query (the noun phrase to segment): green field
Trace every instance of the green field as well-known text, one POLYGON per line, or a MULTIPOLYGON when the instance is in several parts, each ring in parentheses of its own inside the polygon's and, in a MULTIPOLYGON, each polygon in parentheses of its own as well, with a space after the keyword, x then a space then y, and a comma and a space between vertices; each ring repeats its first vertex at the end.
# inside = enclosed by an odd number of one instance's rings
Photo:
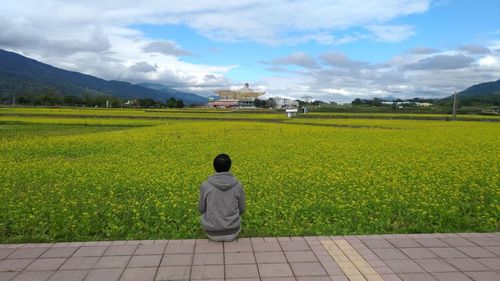
POLYGON ((388 120, 335 115, 318 118, 315 114, 296 119, 285 119, 284 114, 262 111, 258 113, 195 109, 191 110, 75 109, 0 108, 0 242, 80 241, 86 240, 202 238, 197 209, 199 185, 213 172, 211 165, 214 155, 227 152, 233 159, 233 172, 244 185, 247 196, 247 212, 243 218, 243 236, 276 236, 479 231, 499 231, 500 207, 500 122, 451 122, 432 120, 388 120))

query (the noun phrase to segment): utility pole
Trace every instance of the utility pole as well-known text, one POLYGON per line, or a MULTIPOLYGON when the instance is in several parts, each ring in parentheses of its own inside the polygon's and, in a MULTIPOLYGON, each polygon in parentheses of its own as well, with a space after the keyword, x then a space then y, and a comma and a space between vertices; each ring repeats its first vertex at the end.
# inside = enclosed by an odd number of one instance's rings
POLYGON ((452 117, 452 121, 456 121, 456 114, 457 98, 457 92, 455 92, 454 95, 453 108, 452 117))
POLYGON ((16 104, 16 96, 14 92, 13 97, 13 104, 11 105, 15 106, 16 104))

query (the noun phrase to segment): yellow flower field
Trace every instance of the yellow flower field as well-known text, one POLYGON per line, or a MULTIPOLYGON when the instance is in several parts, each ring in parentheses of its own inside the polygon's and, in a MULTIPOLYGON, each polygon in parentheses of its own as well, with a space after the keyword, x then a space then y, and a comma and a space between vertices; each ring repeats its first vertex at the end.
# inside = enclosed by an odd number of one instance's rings
POLYGON ((233 172, 244 185, 247 196, 247 211, 243 219, 243 236, 333 235, 346 234, 476 231, 499 231, 500 212, 500 122, 466 122, 348 119, 296 119, 282 123, 250 121, 178 120, 158 120, 117 118, 35 117, 31 116, 0 116, 0 242, 70 241, 118 239, 161 239, 202 237, 197 208, 199 186, 213 171, 211 165, 214 155, 227 152, 233 159, 233 172), (330 125, 350 125, 342 127, 330 125))

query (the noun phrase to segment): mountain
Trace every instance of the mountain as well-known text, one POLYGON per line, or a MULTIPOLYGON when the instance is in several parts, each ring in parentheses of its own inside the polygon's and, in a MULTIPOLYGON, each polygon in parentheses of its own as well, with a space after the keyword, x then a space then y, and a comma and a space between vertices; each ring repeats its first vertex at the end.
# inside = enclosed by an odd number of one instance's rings
POLYGON ((183 92, 173 89, 161 84, 153 83, 138 83, 140 84, 135 84, 137 85, 146 88, 158 91, 168 95, 170 95, 177 99, 182 99, 184 103, 189 104, 204 104, 208 102, 208 98, 202 97, 195 94, 187 93, 183 92))
MULTIPOLYGON (((500 106, 500 79, 496 81, 482 83, 474 85, 470 87, 463 91, 457 93, 458 100, 460 104, 465 106, 470 105, 491 105, 500 106)), ((453 95, 442 99, 442 101, 453 101, 453 95)))
POLYGON ((198 97, 200 101, 205 99, 196 95, 182 92, 171 89, 165 86, 162 90, 158 90, 132 84, 127 82, 111 80, 110 81, 77 72, 69 71, 54 67, 23 56, 16 53, 10 52, 0 49, 0 96, 4 95, 19 94, 28 94, 37 96, 49 93, 54 93, 61 96, 68 95, 82 96, 86 94, 103 95, 110 95, 124 99, 145 98, 151 98, 158 101, 164 101, 172 97, 183 100, 185 104, 199 103, 194 101, 198 97), (167 91, 168 88, 172 92, 167 91))
POLYGON ((499 80, 491 82, 487 82, 474 85, 459 93, 462 98, 478 97, 489 96, 500 96, 500 78, 499 80))

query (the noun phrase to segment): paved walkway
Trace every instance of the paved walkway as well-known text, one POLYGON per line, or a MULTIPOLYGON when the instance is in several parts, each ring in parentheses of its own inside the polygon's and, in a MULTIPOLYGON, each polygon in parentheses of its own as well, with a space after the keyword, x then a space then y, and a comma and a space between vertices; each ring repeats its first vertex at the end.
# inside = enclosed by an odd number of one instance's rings
POLYGON ((448 280, 452 281, 469 280, 500 280, 500 233, 473 234, 431 234, 389 235, 274 238, 244 238, 228 243, 214 243, 204 239, 192 240, 105 241, 99 242, 81 242, 46 244, 15 244, 0 245, 0 281, 21 280, 41 281, 119 280, 272 280, 277 281, 300 280, 414 280, 418 281, 433 280, 448 280))

